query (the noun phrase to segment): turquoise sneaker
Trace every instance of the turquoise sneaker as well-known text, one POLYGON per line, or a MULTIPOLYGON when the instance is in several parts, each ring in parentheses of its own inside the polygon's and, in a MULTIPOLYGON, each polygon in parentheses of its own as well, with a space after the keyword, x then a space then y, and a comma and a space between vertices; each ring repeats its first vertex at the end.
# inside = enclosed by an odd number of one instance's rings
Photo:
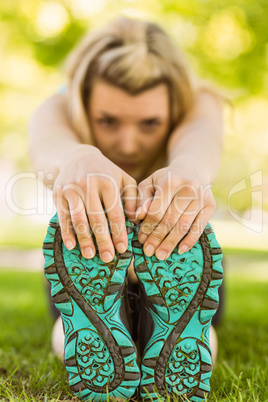
POLYGON ((211 225, 207 224, 206 228, 198 241, 192 249, 179 256, 177 247, 166 261, 159 261, 156 256, 148 257, 143 253, 142 245, 138 242, 138 227, 136 226, 132 243, 135 260, 134 267, 139 280, 141 295, 148 317, 143 321, 147 323, 144 334, 146 338, 141 367, 142 375, 140 387, 140 395, 146 401, 153 401, 166 400, 167 396, 178 395, 186 400, 200 402, 206 400, 210 390, 210 379, 212 372, 212 358, 209 340, 209 332, 211 320, 217 309, 219 300, 218 289, 222 282, 223 273, 221 261, 222 257, 222 251, 216 239, 211 225))
POLYGON ((136 361, 137 357, 136 348, 128 331, 127 312, 127 306, 125 297, 126 287, 126 273, 132 257, 132 249, 131 242, 133 234, 133 225, 126 221, 129 243, 127 251, 123 254, 117 253, 111 263, 105 264, 99 257, 98 251, 93 259, 87 260, 82 255, 78 244, 72 251, 66 249, 62 240, 57 213, 51 220, 43 246, 43 251, 45 258, 45 276, 51 284, 51 294, 53 302, 61 314, 64 326, 65 340, 64 346, 65 352, 65 363, 69 378, 70 391, 76 396, 84 400, 105 401, 110 397, 124 398, 128 399, 135 393, 140 381, 140 371, 136 361))

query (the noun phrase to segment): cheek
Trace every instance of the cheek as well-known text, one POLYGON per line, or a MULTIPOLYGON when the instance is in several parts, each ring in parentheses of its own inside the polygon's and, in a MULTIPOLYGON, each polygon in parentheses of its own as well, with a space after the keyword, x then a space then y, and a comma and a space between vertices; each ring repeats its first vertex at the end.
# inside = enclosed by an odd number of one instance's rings
POLYGON ((98 148, 103 149, 107 148, 111 146, 112 139, 111 136, 106 135, 106 134, 101 128, 96 125, 92 124, 91 128, 92 134, 94 138, 96 145, 98 148))
POLYGON ((146 150, 151 150, 151 152, 155 150, 155 151, 162 147, 165 143, 168 135, 166 130, 164 131, 161 130, 161 132, 155 134, 155 135, 148 137, 144 139, 144 143, 143 145, 146 150))
POLYGON ((163 141, 161 139, 153 137, 149 138, 144 139, 141 145, 141 150, 142 150, 144 154, 153 154, 160 148, 163 141))

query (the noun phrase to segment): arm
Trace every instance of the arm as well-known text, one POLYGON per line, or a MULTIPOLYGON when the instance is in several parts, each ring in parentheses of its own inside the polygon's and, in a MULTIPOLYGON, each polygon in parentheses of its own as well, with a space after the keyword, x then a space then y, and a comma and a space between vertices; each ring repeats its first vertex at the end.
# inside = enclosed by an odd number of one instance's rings
POLYGON ((137 186, 136 181, 105 157, 98 148, 88 144, 82 144, 79 140, 70 123, 67 111, 67 100, 65 95, 58 94, 43 102, 34 113, 29 126, 29 152, 31 161, 36 171, 42 171, 42 176, 44 183, 53 189, 53 196, 60 222, 62 238, 66 247, 71 250, 76 246, 76 240, 72 228, 75 229, 82 253, 85 258, 92 258, 95 253, 95 247, 89 228, 89 224, 96 238, 101 259, 105 262, 110 262, 114 255, 114 245, 119 253, 123 253, 127 248, 128 240, 125 224, 125 219, 120 197, 122 193, 125 198, 126 213, 129 219, 133 218, 136 207, 137 186), (102 201, 107 212, 109 221, 113 229, 111 237, 103 208, 102 201), (100 225, 103 229, 100 232, 100 225))
POLYGON ((71 126, 67 113, 67 97, 63 94, 56 94, 45 101, 36 109, 30 121, 29 128, 29 153, 30 159, 35 170, 44 172, 44 184, 52 188, 60 170, 60 164, 62 160, 70 154, 81 148, 80 142, 71 126), (47 175, 52 172, 52 179, 48 181, 47 175))
POLYGON ((170 137, 167 148, 168 156, 168 162, 170 166, 174 166, 186 173, 183 174, 189 174, 189 178, 193 177, 201 184, 212 184, 216 179, 219 168, 223 144, 223 126, 222 107, 220 99, 213 94, 207 91, 202 91, 197 94, 196 101, 193 108, 188 115, 182 124, 173 131, 170 137))
POLYGON ((198 240, 216 207, 214 198, 210 187, 217 176, 222 148, 223 137, 222 106, 220 100, 214 95, 207 91, 200 91, 197 95, 194 106, 181 125, 172 132, 167 148, 169 166, 157 171, 139 184, 139 200, 136 208, 141 208, 137 216, 142 222, 139 233, 139 240, 144 246, 145 254, 149 256, 155 253, 158 258, 162 260, 167 258, 175 247, 179 244, 179 253, 181 254, 192 248, 198 240), (148 245, 150 250, 146 252, 148 245))

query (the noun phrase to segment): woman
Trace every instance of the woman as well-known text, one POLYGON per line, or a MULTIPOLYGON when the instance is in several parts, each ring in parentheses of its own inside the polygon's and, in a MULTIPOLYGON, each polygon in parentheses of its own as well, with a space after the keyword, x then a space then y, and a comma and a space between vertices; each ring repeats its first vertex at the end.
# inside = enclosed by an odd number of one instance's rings
POLYGON ((148 22, 119 18, 102 29, 88 35, 70 56, 67 72, 68 80, 67 92, 52 97, 35 112, 30 127, 30 151, 35 168, 44 171, 45 183, 53 188, 54 200, 58 214, 52 219, 44 245, 46 275, 52 286, 52 298, 63 318, 65 334, 65 362, 69 375, 69 382, 73 393, 85 399, 104 400, 109 396, 129 398, 140 384, 140 395, 146 399, 149 392, 154 400, 169 393, 183 394, 191 400, 203 400, 209 391, 211 364, 208 331, 218 303, 218 287, 221 282, 221 251, 208 221, 215 210, 215 202, 211 190, 211 185, 217 174, 222 144, 222 125, 221 102, 213 92, 194 83, 183 57, 160 27, 148 22), (128 302, 125 296, 127 267, 132 282, 136 280, 132 259, 133 255, 141 296, 141 339, 143 353, 140 378, 136 349, 130 334, 128 302))

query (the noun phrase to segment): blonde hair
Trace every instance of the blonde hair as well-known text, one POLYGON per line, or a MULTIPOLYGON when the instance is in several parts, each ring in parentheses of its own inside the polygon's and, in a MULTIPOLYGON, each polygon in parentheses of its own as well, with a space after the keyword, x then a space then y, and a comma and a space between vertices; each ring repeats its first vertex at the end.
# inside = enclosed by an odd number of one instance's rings
POLYGON ((68 108, 72 124, 83 143, 93 143, 90 131, 88 116, 86 109, 90 95, 90 90, 95 77, 101 78, 133 95, 135 95, 160 83, 166 83, 169 90, 170 112, 171 124, 170 131, 181 121, 193 104, 194 96, 193 84, 189 68, 180 52, 167 35, 157 24, 123 17, 118 18, 101 29, 94 32, 89 32, 78 46, 71 53, 67 62, 68 92, 68 108))

